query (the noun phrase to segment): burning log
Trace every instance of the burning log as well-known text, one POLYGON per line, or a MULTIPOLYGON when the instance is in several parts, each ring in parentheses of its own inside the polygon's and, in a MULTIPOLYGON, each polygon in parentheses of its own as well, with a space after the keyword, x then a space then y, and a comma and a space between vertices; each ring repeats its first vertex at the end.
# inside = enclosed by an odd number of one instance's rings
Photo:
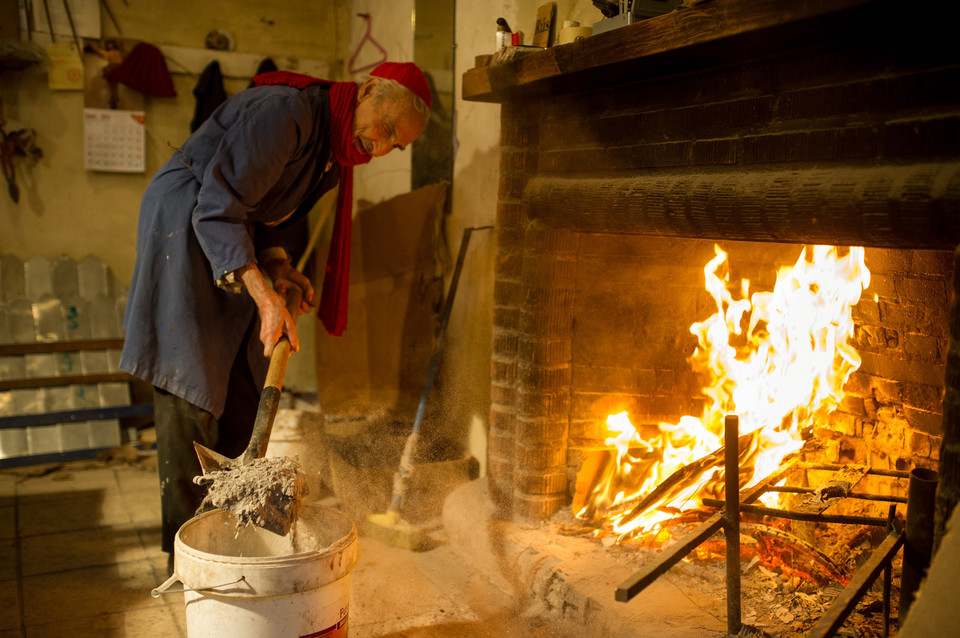
POLYGON ((844 575, 844 570, 828 556, 806 541, 784 530, 766 525, 754 523, 743 525, 743 531, 758 541, 760 548, 761 563, 770 569, 778 569, 785 574, 799 577, 803 580, 822 586, 832 581, 845 586, 849 583, 849 578, 844 575))
MULTIPOLYGON (((612 462, 614 450, 602 461, 602 472, 592 474, 599 480, 577 494, 587 494, 576 516, 593 520, 605 518, 603 525, 626 540, 649 532, 672 514, 694 508, 703 497, 717 497, 725 491, 721 466, 729 445, 719 438, 726 416, 735 413, 743 425, 735 445, 736 475, 731 477, 735 491, 744 484, 757 484, 807 443, 814 425, 827 417, 843 400, 843 385, 861 361, 852 345, 853 325, 851 309, 870 282, 861 248, 806 247, 792 268, 780 268, 773 292, 750 292, 748 280, 741 280, 739 299, 731 289, 726 253, 717 246, 716 255, 704 268, 704 287, 717 306, 713 315, 690 326, 699 343, 689 360, 694 370, 709 379, 702 392, 707 401, 701 417, 683 416, 677 424, 659 423, 659 431, 645 438, 630 422, 626 412, 607 416, 608 445, 616 446, 616 463, 612 462)), ((857 479, 853 476, 827 488, 819 495, 825 509, 837 495, 848 493, 857 479)), ((777 495, 770 495, 764 503, 774 505, 777 495)))
MULTIPOLYGON (((834 560, 811 544, 783 529, 758 523, 742 524, 738 558, 750 560, 756 558, 758 563, 770 570, 779 572, 822 587, 830 583, 837 583, 845 587, 849 582, 849 578, 844 574, 844 570, 834 560)), ((701 559, 724 558, 727 542, 722 537, 705 541, 694 549, 696 556, 701 559)))
MULTIPOLYGON (((692 481, 696 480, 712 469, 719 468, 723 465, 725 450, 725 445, 704 457, 686 465, 676 471, 659 484, 656 488, 639 501, 622 519, 623 524, 628 524, 656 505, 669 500, 692 481)), ((738 437, 739 457, 741 461, 741 470, 745 466, 743 460, 755 446, 758 431, 745 434, 738 437)))

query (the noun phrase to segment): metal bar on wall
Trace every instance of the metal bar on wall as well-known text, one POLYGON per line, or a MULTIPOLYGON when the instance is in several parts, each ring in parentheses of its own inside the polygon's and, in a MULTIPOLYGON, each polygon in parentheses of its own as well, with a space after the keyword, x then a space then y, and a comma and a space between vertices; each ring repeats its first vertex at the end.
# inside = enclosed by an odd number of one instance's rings
POLYGON ((724 530, 726 543, 727 617, 728 635, 739 635, 741 624, 740 521, 739 478, 739 418, 735 415, 727 415, 724 421, 724 434, 725 460, 724 464, 725 496, 724 530))

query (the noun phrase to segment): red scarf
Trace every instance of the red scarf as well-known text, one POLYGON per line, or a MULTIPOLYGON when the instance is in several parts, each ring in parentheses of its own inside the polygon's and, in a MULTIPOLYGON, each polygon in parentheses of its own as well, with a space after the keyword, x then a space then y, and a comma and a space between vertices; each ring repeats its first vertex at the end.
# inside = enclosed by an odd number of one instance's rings
POLYGON ((352 213, 353 166, 369 162, 372 157, 357 150, 353 143, 353 122, 358 88, 355 82, 335 82, 292 72, 276 71, 257 75, 254 79, 255 85, 285 85, 300 89, 316 84, 330 86, 331 118, 331 141, 334 158, 341 167, 336 215, 317 315, 330 335, 338 336, 342 334, 347 321, 352 213))

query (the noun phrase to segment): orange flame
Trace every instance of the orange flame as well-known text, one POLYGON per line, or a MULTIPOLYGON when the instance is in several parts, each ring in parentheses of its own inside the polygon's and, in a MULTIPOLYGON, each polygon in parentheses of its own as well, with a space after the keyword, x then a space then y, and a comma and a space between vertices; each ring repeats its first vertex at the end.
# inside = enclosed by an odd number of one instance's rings
MULTIPOLYGON (((659 423, 659 434, 643 440, 625 412, 607 417, 608 444, 617 448, 617 458, 595 484, 579 517, 601 522, 623 539, 649 532, 677 512, 696 507, 703 495, 723 493, 722 470, 716 463, 704 463, 661 498, 638 512, 632 506, 648 497, 664 480, 720 448, 725 415, 738 414, 741 436, 753 433, 751 447, 740 455, 740 487, 756 484, 777 469, 785 456, 799 449, 814 423, 827 417, 841 403, 845 382, 862 361, 850 343, 854 329, 851 311, 871 278, 864 262, 864 249, 815 246, 805 249, 793 267, 780 268, 773 292, 749 293, 749 281, 741 280, 741 297, 735 300, 728 288, 727 254, 716 245, 716 256, 704 267, 705 286, 716 305, 716 311, 708 320, 690 326, 699 343, 690 360, 693 369, 708 378, 702 393, 709 399, 700 418, 685 416, 676 424, 659 423)), ((767 505, 776 505, 777 494, 765 494, 767 505)))

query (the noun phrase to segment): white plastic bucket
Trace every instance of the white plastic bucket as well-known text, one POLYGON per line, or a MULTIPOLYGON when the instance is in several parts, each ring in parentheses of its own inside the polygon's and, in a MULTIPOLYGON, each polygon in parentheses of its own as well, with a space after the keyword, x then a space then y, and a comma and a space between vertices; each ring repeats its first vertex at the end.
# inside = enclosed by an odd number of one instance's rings
POLYGON ((185 600, 187 633, 190 638, 225 636, 232 638, 346 638, 348 629, 349 575, 358 560, 357 530, 353 522, 336 509, 304 503, 299 519, 289 535, 282 537, 250 524, 236 534, 236 517, 219 509, 196 516, 181 527, 175 539, 174 576, 154 592, 158 595, 176 580, 182 581, 185 600))

